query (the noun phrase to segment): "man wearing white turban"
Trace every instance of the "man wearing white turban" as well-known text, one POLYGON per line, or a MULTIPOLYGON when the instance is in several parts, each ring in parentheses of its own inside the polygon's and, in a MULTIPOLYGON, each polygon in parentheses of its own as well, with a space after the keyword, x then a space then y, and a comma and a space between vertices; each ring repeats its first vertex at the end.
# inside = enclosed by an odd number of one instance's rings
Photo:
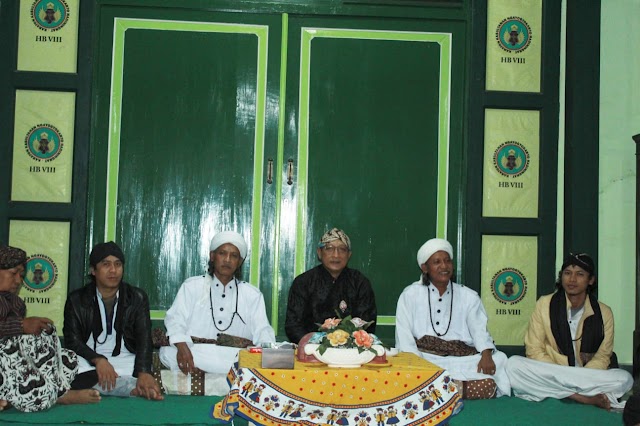
POLYGON ((422 271, 421 279, 405 288, 398 301, 396 315, 396 346, 402 351, 414 353, 447 370, 460 387, 464 399, 481 399, 510 394, 510 385, 505 369, 507 358, 504 353, 497 351, 487 328, 488 317, 477 293, 462 285, 453 282, 453 248, 447 240, 434 238, 428 241, 419 249, 417 256, 418 265, 422 271))
MULTIPOLYGON (((171 307, 167 312, 165 322, 170 345, 160 348, 160 361, 174 371, 179 370, 186 374, 204 372, 216 374, 219 381, 223 382, 236 357, 239 347, 232 347, 209 343, 223 337, 242 341, 246 340, 248 344, 275 343, 275 334, 267 318, 263 295, 257 288, 244 281, 238 280, 236 274, 247 255, 248 247, 243 237, 236 232, 227 231, 216 234, 210 243, 210 257, 208 274, 189 278, 182 284, 171 307), (197 342, 207 341, 207 343, 194 343, 194 337, 197 342)), ((214 377, 207 374, 206 379, 209 383, 214 377)))

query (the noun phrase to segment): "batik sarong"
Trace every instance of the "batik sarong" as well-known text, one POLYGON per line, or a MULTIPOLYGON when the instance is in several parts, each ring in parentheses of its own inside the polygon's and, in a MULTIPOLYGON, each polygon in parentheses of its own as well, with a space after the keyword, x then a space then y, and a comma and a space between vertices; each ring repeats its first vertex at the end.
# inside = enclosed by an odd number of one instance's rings
POLYGON ((46 410, 55 404, 58 398, 66 393, 70 388, 78 368, 77 355, 73 352, 62 348, 54 328, 51 334, 43 333, 39 335, 22 335, 0 339, 0 399, 6 400, 20 411, 31 412, 46 410))

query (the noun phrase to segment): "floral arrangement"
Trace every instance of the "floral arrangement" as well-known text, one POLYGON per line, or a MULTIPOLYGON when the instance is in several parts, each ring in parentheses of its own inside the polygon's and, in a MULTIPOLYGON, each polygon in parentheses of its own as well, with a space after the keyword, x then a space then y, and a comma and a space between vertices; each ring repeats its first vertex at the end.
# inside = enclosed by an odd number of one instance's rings
POLYGON ((322 355, 329 348, 357 348, 359 353, 369 351, 377 354, 375 350, 371 348, 373 344, 381 344, 375 335, 367 333, 365 329, 371 325, 373 321, 366 322, 360 318, 348 316, 344 318, 329 318, 325 320, 323 324, 319 324, 318 343, 319 343, 318 352, 322 355))

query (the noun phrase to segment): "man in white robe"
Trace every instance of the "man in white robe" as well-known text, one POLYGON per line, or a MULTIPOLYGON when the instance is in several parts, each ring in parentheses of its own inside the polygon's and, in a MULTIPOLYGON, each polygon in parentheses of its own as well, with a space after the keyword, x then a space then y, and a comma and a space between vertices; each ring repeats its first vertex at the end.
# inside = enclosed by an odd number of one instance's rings
POLYGON ((454 380, 462 382, 465 389, 469 384, 469 391, 463 398, 481 397, 485 388, 492 386, 496 391, 495 396, 510 395, 510 384, 504 368, 507 360, 506 354, 497 351, 487 328, 488 318, 477 292, 451 281, 453 275, 452 246, 448 241, 441 239, 430 239, 418 251, 417 260, 423 274, 420 280, 405 288, 398 301, 396 315, 396 345, 399 350, 414 353, 447 370, 454 380), (451 346, 464 347, 469 354, 464 356, 442 356, 419 349, 417 341, 426 340, 447 346, 447 342, 451 342, 451 346))
MULTIPOLYGON (((192 337, 207 339, 216 339, 222 334, 248 339, 255 344, 275 343, 275 334, 267 318, 263 295, 259 290, 248 283, 235 277, 247 254, 247 245, 242 236, 234 231, 220 232, 211 240, 210 251, 209 274, 188 278, 182 285, 171 307, 167 312, 165 322, 170 345, 160 348, 160 361, 172 370, 189 374, 201 371, 217 374, 218 380, 223 381, 235 361, 239 348, 203 343, 194 343, 192 337)), ((209 381, 214 377, 207 375, 205 380, 209 381)))
POLYGON ((509 358, 507 370, 515 396, 531 401, 540 401, 546 398, 570 398, 580 403, 592 405, 605 409, 620 408, 625 405, 617 400, 633 386, 632 376, 626 371, 611 365, 614 340, 614 321, 611 309, 591 294, 596 284, 595 265, 589 254, 568 254, 565 259, 556 282, 558 292, 540 297, 530 320, 525 340, 527 358, 516 356, 509 358))

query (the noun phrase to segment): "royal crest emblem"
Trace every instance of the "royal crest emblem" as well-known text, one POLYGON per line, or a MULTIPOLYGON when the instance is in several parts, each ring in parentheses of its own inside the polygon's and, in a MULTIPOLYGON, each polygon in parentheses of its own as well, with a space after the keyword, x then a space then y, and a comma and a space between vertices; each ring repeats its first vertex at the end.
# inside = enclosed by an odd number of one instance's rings
POLYGON ((26 151, 31 158, 37 161, 41 161, 48 162, 52 161, 59 156, 62 151, 64 143, 62 135, 57 128, 49 124, 40 124, 30 129, 25 138, 25 147, 26 151))
POLYGON ((525 20, 519 17, 512 16, 501 21, 496 30, 496 40, 500 48, 510 53, 519 53, 525 50, 530 45, 532 38, 531 28, 525 20))
POLYGON ((523 299, 526 294, 527 288, 527 280, 523 273, 517 269, 513 268, 504 268, 496 273, 491 280, 491 288, 494 298, 499 302, 503 304, 513 305, 518 303, 523 299))
POLYGON ((501 175, 514 178, 520 176, 525 173, 529 166, 530 157, 528 152, 524 145, 514 141, 507 141, 498 146, 498 148, 494 151, 493 162, 496 169, 501 175))
POLYGON ((69 7, 65 0, 35 0, 31 8, 31 14, 32 20, 36 27, 44 31, 54 32, 60 30, 67 22, 69 18, 69 7))
POLYGON ((49 257, 43 254, 35 254, 28 258, 26 268, 26 273, 23 282, 25 287, 30 291, 40 293, 48 290, 56 283, 58 276, 58 269, 54 261, 49 257))

